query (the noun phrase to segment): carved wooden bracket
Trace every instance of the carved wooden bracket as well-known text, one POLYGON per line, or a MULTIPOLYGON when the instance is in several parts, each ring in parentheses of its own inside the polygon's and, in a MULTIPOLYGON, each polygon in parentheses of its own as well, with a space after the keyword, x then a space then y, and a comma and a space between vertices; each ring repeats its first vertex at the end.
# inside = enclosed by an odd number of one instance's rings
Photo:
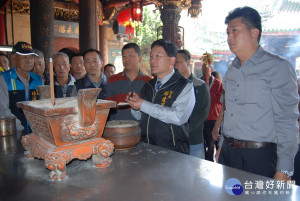
MULTIPOLYGON (((60 2, 55 2, 54 0, 53 5, 54 19, 59 20, 75 22, 79 22, 79 4, 75 1, 68 1, 68 5, 60 2)), ((13 0, 13 13, 23 14, 30 15, 30 4, 29 0, 22 1, 22 2, 15 0, 13 0)), ((97 1, 97 18, 101 25, 102 24, 105 16, 104 15, 102 3, 99 1, 97 1)), ((10 4, 5 8, 7 9, 7 13, 11 13, 11 8, 10 4)))
POLYGON ((110 165, 113 160, 109 157, 113 154, 114 146, 112 142, 108 140, 101 138, 96 138, 84 141, 79 143, 58 147, 51 143, 41 138, 35 134, 31 134, 29 135, 23 136, 22 141, 23 147, 26 149, 25 154, 27 158, 35 159, 33 158, 43 159, 45 162, 44 166, 50 170, 49 177, 55 181, 59 181, 64 179, 66 177, 67 173, 66 165, 72 160, 76 158, 80 160, 86 160, 93 156, 93 160, 94 164, 98 167, 106 167, 110 165))

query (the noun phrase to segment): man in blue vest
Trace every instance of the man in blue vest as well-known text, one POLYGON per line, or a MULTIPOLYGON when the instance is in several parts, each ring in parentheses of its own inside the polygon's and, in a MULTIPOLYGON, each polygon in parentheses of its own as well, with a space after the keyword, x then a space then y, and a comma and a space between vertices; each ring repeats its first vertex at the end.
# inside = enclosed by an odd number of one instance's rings
POLYGON ((15 63, 15 68, 12 69, 5 72, 0 75, 0 95, 1 99, 0 104, 0 116, 16 116, 17 120, 16 122, 17 126, 17 130, 23 130, 25 127, 27 135, 30 132, 30 128, 23 112, 22 109, 18 108, 16 104, 17 102, 24 101, 35 100, 39 99, 37 91, 37 86, 43 85, 42 78, 38 75, 32 72, 34 64, 34 56, 36 55, 33 51, 31 45, 25 42, 18 42, 14 47, 12 53, 14 57, 15 63))
POLYGON ((132 109, 132 115, 138 120, 140 120, 141 136, 141 141, 186 154, 190 154, 189 134, 189 130, 187 122, 191 114, 195 104, 195 96, 192 82, 182 76, 178 70, 174 70, 177 54, 177 50, 175 45, 169 41, 161 40, 154 41, 151 46, 150 61, 151 73, 157 77, 145 83, 140 93, 140 98, 137 93, 130 94, 127 99, 132 109))

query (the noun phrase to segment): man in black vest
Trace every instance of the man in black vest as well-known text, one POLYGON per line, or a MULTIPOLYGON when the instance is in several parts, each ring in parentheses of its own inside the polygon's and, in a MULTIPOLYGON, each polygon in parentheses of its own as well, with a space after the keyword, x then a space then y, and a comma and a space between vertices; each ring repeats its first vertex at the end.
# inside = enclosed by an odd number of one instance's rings
POLYGON ((188 126, 187 122, 194 108, 195 100, 193 85, 190 81, 184 78, 174 67, 177 55, 177 51, 176 47, 173 43, 161 39, 154 42, 151 46, 150 61, 151 73, 157 76, 145 84, 140 93, 142 97, 140 97, 135 93, 130 93, 127 99, 132 109, 132 113, 135 118, 140 121, 140 125, 142 133, 141 137, 141 141, 183 153, 189 154, 190 150, 189 145, 188 126))

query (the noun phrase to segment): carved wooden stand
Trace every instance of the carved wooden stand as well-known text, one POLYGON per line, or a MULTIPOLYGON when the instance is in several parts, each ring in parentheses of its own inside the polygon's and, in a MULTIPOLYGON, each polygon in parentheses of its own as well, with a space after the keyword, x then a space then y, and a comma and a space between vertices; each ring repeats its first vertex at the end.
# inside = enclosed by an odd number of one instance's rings
POLYGON ((22 143, 24 147, 27 151, 25 153, 26 157, 31 159, 36 158, 45 160, 45 167, 52 171, 48 174, 53 180, 58 181, 64 179, 67 173, 66 166, 70 161, 76 158, 80 160, 86 160, 93 155, 93 163, 98 167, 106 167, 110 165, 112 161, 110 157, 113 153, 114 147, 112 142, 103 138, 98 138, 87 140, 80 143, 62 146, 58 147, 34 134, 30 134, 22 137, 22 143))
POLYGON ((58 181, 64 179, 67 173, 66 166, 70 161, 76 158, 82 160, 86 160, 93 155, 93 162, 98 167, 107 167, 113 161, 109 156, 113 155, 114 146, 112 142, 102 138, 102 136, 107 118, 110 108, 117 106, 114 101, 96 100, 99 89, 90 89, 87 91, 81 91, 82 95, 78 95, 78 107, 76 97, 68 98, 56 99, 55 107, 49 104, 49 99, 35 101, 19 102, 18 107, 22 108, 27 120, 32 128, 33 133, 22 138, 23 147, 27 150, 24 154, 29 158, 36 158, 45 160, 45 167, 52 171, 49 174, 53 180, 58 181))

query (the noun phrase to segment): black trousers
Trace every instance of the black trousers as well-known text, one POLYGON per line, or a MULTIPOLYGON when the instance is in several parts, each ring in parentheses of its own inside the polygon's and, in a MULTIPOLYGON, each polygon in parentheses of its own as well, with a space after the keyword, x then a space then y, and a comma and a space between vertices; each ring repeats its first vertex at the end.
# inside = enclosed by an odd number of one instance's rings
POLYGON ((292 176, 292 180, 295 180, 296 184, 296 185, 300 185, 300 145, 298 145, 298 151, 295 157, 294 162, 294 175, 292 176))
POLYGON ((205 159, 213 162, 214 153, 214 149, 215 141, 213 139, 211 134, 215 124, 216 120, 206 120, 204 124, 203 134, 204 136, 204 143, 205 155, 205 159))
POLYGON ((277 154, 277 147, 273 146, 263 147, 258 149, 242 148, 233 148, 229 145, 225 139, 222 145, 221 151, 218 162, 224 165, 242 170, 260 175, 268 177, 273 178, 276 172, 277 154))

